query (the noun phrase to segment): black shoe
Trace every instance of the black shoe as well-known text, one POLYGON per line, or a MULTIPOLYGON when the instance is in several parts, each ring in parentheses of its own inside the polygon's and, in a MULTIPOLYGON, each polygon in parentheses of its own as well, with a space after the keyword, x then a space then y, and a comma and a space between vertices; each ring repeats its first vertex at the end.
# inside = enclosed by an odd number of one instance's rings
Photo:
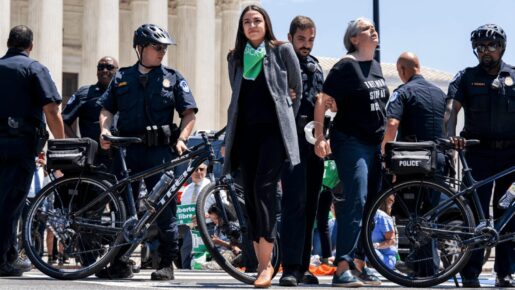
POLYGON ((305 284, 314 285, 318 285, 319 283, 319 281, 317 277, 312 273, 309 270, 305 272, 302 277, 302 283, 305 284))
POLYGON ((495 287, 510 288, 511 288, 515 287, 515 284, 512 282, 511 275, 507 275, 503 277, 497 275, 495 285, 495 287))
POLYGON ((470 279, 467 278, 463 278, 462 281, 462 287, 465 288, 480 288, 481 286, 478 278, 474 278, 470 279))
POLYGON ((123 279, 132 278, 133 276, 132 265, 128 264, 115 264, 110 266, 103 269, 95 274, 95 276, 101 279, 123 279))
POLYGON ((19 277, 23 275, 23 271, 22 271, 19 269, 14 268, 11 263, 6 263, 0 266, 0 277, 19 277))
POLYGON ((27 257, 18 256, 18 258, 11 264, 13 268, 18 269, 23 272, 27 272, 31 270, 32 269, 32 265, 30 261, 27 257))
POLYGON ((174 273, 173 266, 169 266, 171 267, 164 267, 152 273, 151 274, 151 280, 174 280, 174 273))
POLYGON ((279 285, 282 286, 297 286, 299 281, 298 280, 298 275, 297 271, 288 270, 284 270, 282 275, 279 281, 279 285))

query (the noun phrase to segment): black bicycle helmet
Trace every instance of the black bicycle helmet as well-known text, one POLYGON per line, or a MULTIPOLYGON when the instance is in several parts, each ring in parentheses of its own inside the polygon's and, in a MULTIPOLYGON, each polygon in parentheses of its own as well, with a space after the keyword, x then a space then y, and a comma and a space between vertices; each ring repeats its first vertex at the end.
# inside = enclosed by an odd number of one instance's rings
POLYGON ((478 42, 487 40, 494 41, 498 41, 504 48, 507 38, 507 37, 504 31, 500 26, 493 24, 486 24, 479 27, 471 33, 471 40, 473 48, 478 42))
POLYGON ((133 45, 133 49, 138 45, 145 46, 151 43, 163 44, 168 45, 176 44, 175 40, 171 37, 167 31, 158 26, 154 24, 143 24, 134 32, 133 45))

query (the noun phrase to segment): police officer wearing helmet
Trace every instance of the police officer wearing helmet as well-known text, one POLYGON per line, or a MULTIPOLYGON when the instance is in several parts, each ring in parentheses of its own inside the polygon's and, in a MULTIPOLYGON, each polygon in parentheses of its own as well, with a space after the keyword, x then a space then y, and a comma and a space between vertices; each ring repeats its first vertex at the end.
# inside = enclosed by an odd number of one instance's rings
MULTIPOLYGON (((105 91, 111 80, 118 70, 118 64, 117 60, 109 56, 105 56, 98 61, 97 68, 97 78, 98 80, 96 84, 83 86, 76 92, 71 97, 64 108, 62 114, 65 125, 65 132, 68 137, 75 137, 76 134, 71 127, 78 117, 79 119, 79 128, 81 137, 87 137, 99 142, 100 131, 99 120, 99 115, 102 107, 97 102, 100 97, 105 91)), ((98 150, 95 162, 97 164, 103 164, 109 169, 112 163, 108 151, 104 150, 98 150)))
MULTIPOLYGON (((139 136, 145 140, 143 144, 137 144, 129 146, 126 151, 126 158, 127 166, 134 174, 171 160, 176 155, 172 150, 181 155, 187 148, 185 143, 194 126, 197 109, 196 103, 185 79, 176 71, 161 64, 169 45, 176 43, 165 30, 154 24, 143 24, 134 33, 133 46, 138 57, 138 62, 130 67, 120 68, 104 94, 98 102, 103 108, 100 114, 101 134, 110 135, 110 129, 112 124, 113 114, 118 114, 117 128, 121 136, 139 136), (175 109, 182 119, 178 137, 173 137, 173 129, 172 122, 175 109)), ((158 270, 151 274, 151 280, 169 280, 174 279, 172 262, 176 257, 178 252, 178 234, 176 216, 176 203, 172 202, 157 218, 157 222, 160 232, 160 246, 159 250, 161 259, 158 270)), ((117 258, 110 267, 96 274, 102 278, 123 278, 132 276, 131 266, 123 264, 117 258)), ((145 179, 146 188, 152 189, 159 179, 159 175, 145 179)), ((103 149, 109 149, 111 143, 101 138, 101 145, 103 149)), ((133 187, 133 193, 139 193, 138 186, 134 182, 133 187)))
POLYGON ((30 28, 21 24, 11 29, 7 43, 8 51, 0 60, 0 86, 3 90, 0 94, 0 100, 4 106, 0 106, 0 272, 0 276, 22 276, 22 270, 16 262, 18 257, 14 242, 16 238, 16 227, 26 197, 28 193, 35 168, 35 158, 42 150, 48 136, 46 129, 45 118, 51 132, 55 138, 64 138, 63 122, 59 110, 61 98, 47 68, 35 60, 28 58, 33 47, 33 34, 30 28))
MULTIPOLYGON (((515 164, 515 111, 515 68, 503 62, 502 57, 505 51, 507 38, 504 31, 499 25, 487 24, 479 27, 471 33, 472 48, 479 61, 477 66, 464 69, 455 76, 449 87, 447 108, 445 118, 447 133, 451 138, 456 147, 463 148, 463 139, 480 139, 480 145, 467 148, 465 154, 475 180, 483 179, 510 167, 515 164), (463 106, 465 115, 464 127, 460 137, 454 137, 456 133, 457 114, 463 106)), ((515 269, 515 250, 512 243, 500 243, 496 248, 495 262, 494 269, 497 274, 496 287, 514 287, 511 275, 515 269)), ((480 287, 478 277, 482 270, 483 250, 477 250, 472 253, 472 257, 461 273, 463 280, 463 285, 469 287, 480 287)), ((498 201, 515 179, 515 174, 511 174, 496 181, 493 196, 494 219, 499 218, 505 211, 497 207, 498 201)), ((491 184, 477 189, 483 212, 488 215, 492 191, 491 184)), ((512 220, 501 233, 515 231, 515 220, 512 220)))
POLYGON ((299 283, 318 284, 318 279, 309 271, 312 243, 312 232, 317 209, 319 194, 322 182, 323 168, 323 160, 315 155, 313 145, 308 143, 304 135, 304 128, 307 123, 314 120, 314 108, 318 93, 323 89, 323 71, 316 58, 310 55, 316 34, 316 28, 314 22, 307 16, 297 16, 291 21, 288 39, 292 44, 300 63, 303 88, 303 93, 299 110, 296 120, 301 163, 293 167, 285 166, 282 176, 282 186, 283 192, 281 208, 282 212, 281 238, 283 274, 279 282, 281 286, 295 286, 299 283))

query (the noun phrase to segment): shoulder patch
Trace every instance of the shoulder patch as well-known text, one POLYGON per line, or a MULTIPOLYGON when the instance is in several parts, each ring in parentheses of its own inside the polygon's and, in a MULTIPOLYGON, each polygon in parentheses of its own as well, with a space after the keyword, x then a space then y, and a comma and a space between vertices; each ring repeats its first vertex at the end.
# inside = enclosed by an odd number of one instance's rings
POLYGON ((67 106, 73 103, 76 99, 76 94, 73 94, 70 98, 67 103, 67 106))
POLYGON ((187 80, 181 80, 179 84, 179 85, 181 88, 185 93, 189 93, 190 91, 190 89, 186 81, 187 80))
POLYGON ((393 102, 398 98, 399 94, 399 92, 398 91, 394 91, 390 98, 389 103, 392 102, 393 102))

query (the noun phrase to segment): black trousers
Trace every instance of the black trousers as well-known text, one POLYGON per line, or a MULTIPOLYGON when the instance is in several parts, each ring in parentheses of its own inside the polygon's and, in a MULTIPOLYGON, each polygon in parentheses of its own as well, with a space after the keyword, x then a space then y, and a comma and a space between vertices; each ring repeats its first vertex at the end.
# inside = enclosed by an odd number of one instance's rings
MULTIPOLYGON (((472 147, 466 150, 466 156, 468 164, 471 168, 474 179, 479 180, 486 178, 515 165, 515 148, 509 148, 501 150, 484 149, 472 147)), ((515 250, 513 242, 504 242, 495 247, 495 259, 494 270, 500 276, 505 276, 515 272, 515 250)), ((515 180, 515 174, 511 174, 499 179, 495 183, 495 188, 493 194, 493 218, 497 219, 503 214, 505 210, 499 209, 497 205, 500 198, 515 180)), ((469 279, 478 277, 482 270, 484 250, 477 250, 472 252, 472 256, 466 266, 462 269, 461 273, 462 277, 469 279)), ((481 187, 477 191, 483 211, 488 218, 489 207, 492 194, 492 183, 481 187)), ((513 217, 508 225, 501 231, 500 235, 509 232, 515 232, 515 220, 513 217)))
POLYGON ((332 191, 342 187, 341 182, 332 190, 324 187, 324 190, 320 191, 319 200, 316 216, 317 226, 320 239, 321 250, 322 254, 322 258, 328 258, 332 256, 331 234, 330 236, 328 221, 329 221, 328 217, 333 199, 333 195, 332 191))
POLYGON ((312 234, 318 206, 319 195, 321 187, 324 167, 323 160, 318 157, 314 152, 314 146, 308 143, 303 134, 298 134, 301 162, 292 168, 287 166, 283 171, 282 178, 283 197, 282 198, 282 210, 281 241, 282 263, 286 270, 295 270, 295 268, 303 272, 308 270, 310 261, 312 242, 312 234))
MULTIPOLYGON (((171 266, 173 261, 177 258, 179 252, 178 239, 178 227, 176 215, 177 207, 177 200, 170 203, 158 217, 156 222, 159 230, 158 238, 160 242, 159 251, 161 258, 159 268, 167 267, 171 266)), ((149 147, 142 145, 132 145, 127 148, 125 160, 127 164, 127 168, 131 170, 130 174, 133 175, 140 172, 171 160, 174 155, 169 146, 149 147)), ((145 179, 145 183, 148 193, 152 190, 154 186, 159 180, 162 175, 158 174, 145 179)), ((132 190, 136 201, 139 193, 139 183, 131 183, 132 190)), ((114 166, 116 175, 120 177, 120 160, 116 156, 114 166)), ((118 258, 124 254, 128 247, 122 247, 118 256, 118 258)))
POLYGON ((240 146, 238 153, 245 195, 245 204, 249 219, 249 230, 251 240, 258 242, 260 238, 264 238, 269 242, 274 242, 277 232, 277 188, 285 158, 285 151, 281 134, 277 125, 273 126, 255 126, 238 131, 238 146, 240 146))
POLYGON ((33 145, 32 143, 22 138, 0 137, 0 266, 8 262, 12 262, 17 258, 16 240, 17 224, 21 214, 30 186, 35 168, 35 157, 33 145))

